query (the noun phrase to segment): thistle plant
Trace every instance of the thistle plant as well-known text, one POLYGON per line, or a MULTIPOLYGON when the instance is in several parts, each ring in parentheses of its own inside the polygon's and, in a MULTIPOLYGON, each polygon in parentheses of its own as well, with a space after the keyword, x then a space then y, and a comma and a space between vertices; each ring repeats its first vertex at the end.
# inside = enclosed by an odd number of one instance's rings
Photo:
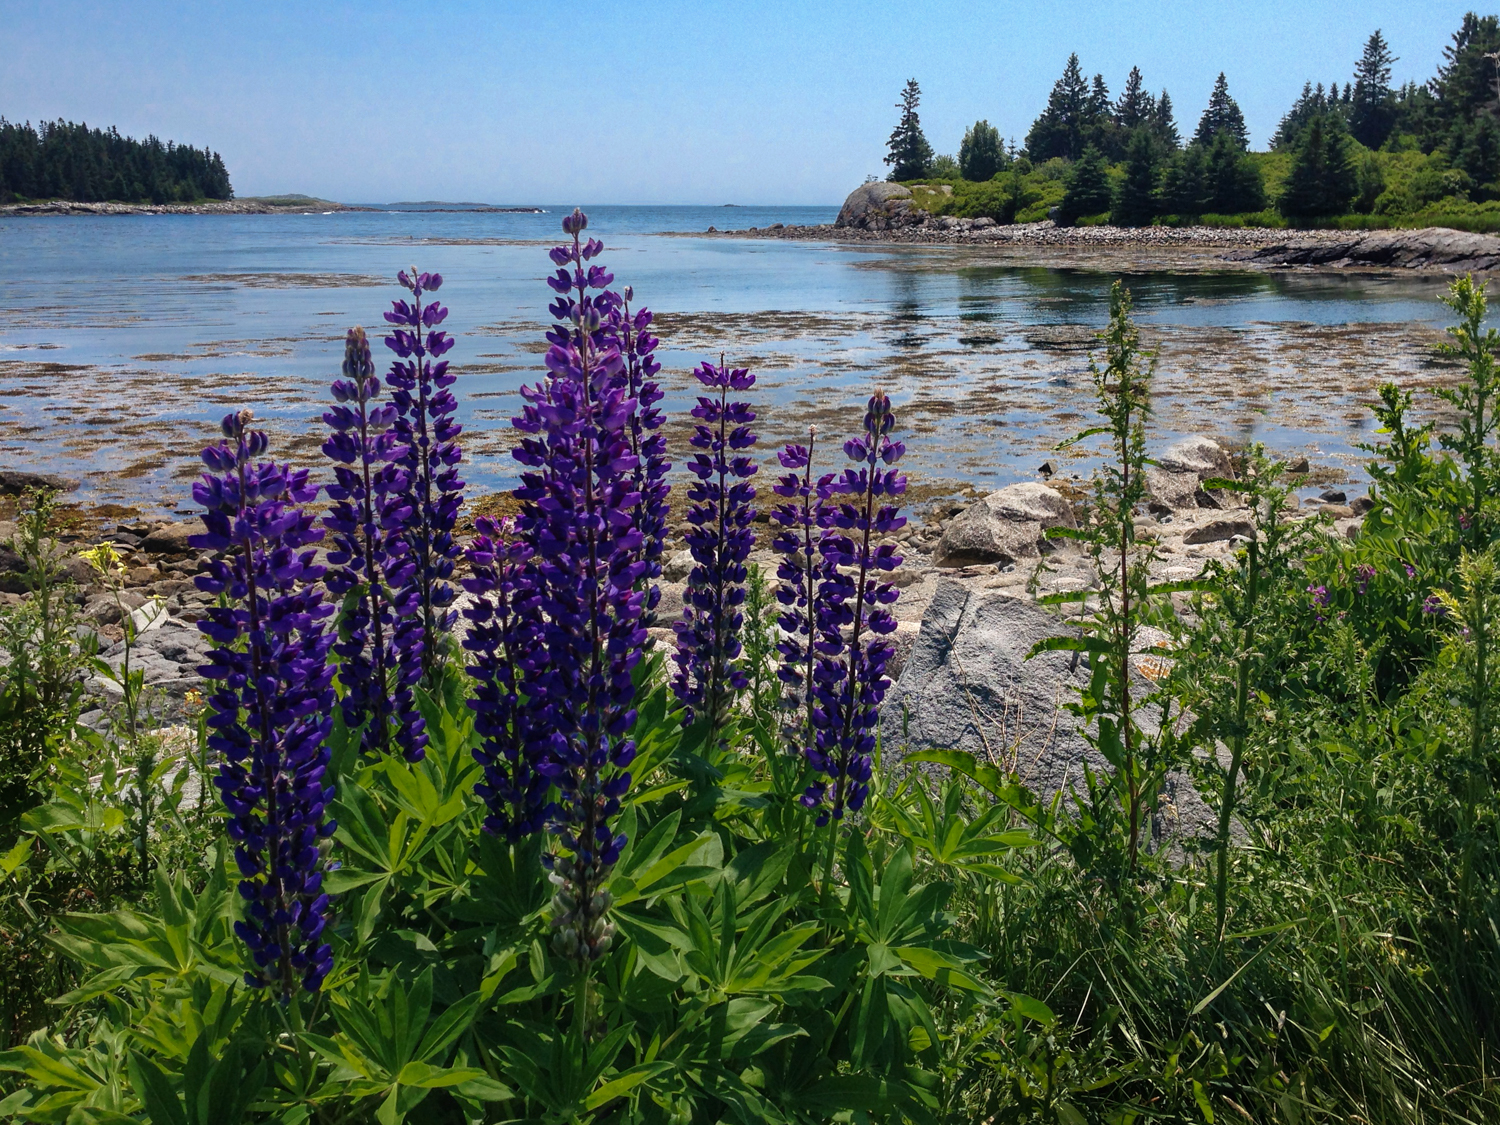
POLYGON ((684 536, 696 564, 688 575, 682 619, 674 626, 677 636, 675 693, 685 707, 687 724, 700 715, 707 720, 711 737, 727 720, 735 695, 747 686, 740 635, 747 572, 745 563, 754 544, 752 503, 757 492, 750 480, 759 469, 746 453, 758 439, 749 428, 756 416, 747 402, 728 400, 729 391, 742 392, 753 386, 756 378, 746 369, 729 369, 722 359, 718 366, 705 361, 693 372, 698 381, 713 394, 700 395, 691 415, 698 420, 691 443, 697 451, 686 465, 696 478, 686 493, 692 504, 687 519, 691 529, 684 536))
POLYGON ((394 462, 403 470, 404 500, 411 510, 403 533, 412 557, 411 577, 395 598, 400 603, 415 599, 421 625, 421 647, 401 647, 402 661, 419 660, 423 679, 430 684, 442 662, 442 636, 450 630, 456 615, 450 608, 456 594, 450 582, 461 550, 453 534, 462 499, 463 481, 458 478, 460 425, 452 418, 457 402, 450 389, 456 378, 443 356, 454 346, 454 339, 435 327, 445 320, 449 311, 436 301, 423 302, 423 296, 441 287, 442 275, 415 272, 397 274, 399 282, 412 293, 412 301, 396 300, 384 318, 397 328, 384 341, 397 357, 387 375, 397 413, 391 427, 404 452, 394 462))
POLYGON ((649 330, 654 316, 647 308, 631 313, 632 288, 627 285, 609 315, 609 329, 623 359, 628 394, 637 404, 629 418, 628 431, 631 449, 637 461, 632 480, 639 497, 633 519, 642 536, 641 555, 646 567, 640 581, 646 597, 643 613, 643 626, 654 626, 660 595, 659 580, 669 515, 667 475, 672 466, 666 459, 666 438, 661 429, 665 415, 656 405, 664 395, 655 378, 661 366, 654 353, 660 341, 649 330))
POLYGON ((361 747, 367 754, 382 755, 398 749, 408 761, 421 760, 427 740, 424 721, 416 707, 413 688, 421 673, 422 628, 420 596, 412 581, 415 567, 412 549, 401 533, 414 513, 407 494, 408 474, 394 461, 407 453, 390 427, 399 414, 395 404, 378 402, 380 387, 364 329, 356 327, 348 331, 342 377, 331 385, 335 404, 322 418, 333 429, 322 450, 334 463, 335 482, 327 488, 333 504, 322 522, 332 537, 326 583, 330 593, 344 602, 334 652, 340 659, 339 680, 345 691, 340 704, 347 727, 361 730, 361 747))
POLYGON ((905 526, 896 501, 905 491, 907 479, 892 467, 904 454, 904 445, 890 436, 895 421, 889 398, 879 390, 868 401, 863 434, 844 443, 845 453, 859 468, 848 467, 831 486, 833 494, 845 497, 828 515, 829 528, 820 545, 825 571, 820 575, 816 606, 817 660, 811 683, 814 740, 808 751, 809 763, 822 777, 809 785, 801 800, 806 807, 819 809, 819 827, 863 807, 871 777, 878 709, 891 682, 884 672, 895 648, 888 639, 898 624, 889 608, 899 598, 899 589, 881 577, 902 564, 893 544, 874 541, 905 526))
POLYGON ((551 759, 547 697, 536 687, 546 668, 547 656, 531 547, 514 538, 514 520, 498 522, 482 517, 476 521, 476 534, 465 552, 472 576, 462 580, 463 588, 476 596, 474 604, 463 611, 471 625, 462 646, 471 654, 468 670, 475 683, 468 705, 476 713, 475 730, 481 739, 473 755, 484 770, 484 780, 474 789, 487 806, 486 830, 513 843, 544 828, 551 759))
POLYGON ((789 751, 804 757, 813 745, 813 694, 811 688, 814 679, 820 583, 829 575, 820 547, 832 513, 828 503, 833 488, 834 474, 813 477, 813 462, 817 432, 814 425, 809 430, 807 446, 789 444, 777 454, 781 466, 788 470, 773 487, 773 492, 789 502, 774 507, 770 518, 781 527, 771 546, 780 555, 775 596, 782 610, 777 620, 783 637, 776 646, 782 658, 776 672, 783 684, 782 705, 787 714, 782 731, 789 751))
POLYGON ((193 488, 207 531, 189 540, 193 547, 217 552, 196 582, 199 589, 222 597, 197 627, 217 644, 199 673, 217 685, 209 697, 208 745, 222 757, 216 784, 225 808, 247 916, 234 929, 249 948, 254 967, 244 975, 249 986, 274 988, 288 999, 299 985, 315 993, 332 966, 331 946, 321 939, 329 918, 329 898, 321 887, 335 823, 324 815, 334 792, 325 775, 331 754, 325 744, 335 700, 327 654, 333 638, 324 625, 332 610, 315 586, 324 576, 311 547, 323 537, 309 513, 298 507, 317 496, 305 472, 257 459, 268 449, 266 434, 250 429, 251 411, 243 410, 222 420, 223 441, 204 448, 202 458, 209 470, 193 488))
POLYGON ((547 381, 521 391, 526 404, 512 424, 522 437, 513 455, 525 469, 515 493, 523 505, 516 525, 520 536, 535 550, 533 565, 547 662, 536 677, 534 694, 547 700, 551 746, 534 764, 558 785, 559 801, 548 812, 564 852, 553 859, 555 945, 559 953, 585 966, 608 950, 612 931, 603 914, 609 902, 603 886, 626 840, 610 824, 631 781, 630 766, 637 748, 627 734, 635 718, 633 670, 641 657, 646 634, 641 622, 646 596, 638 587, 646 571, 641 532, 632 519, 641 501, 633 483, 638 462, 630 444, 630 416, 635 411, 619 350, 606 325, 616 297, 601 298, 614 277, 593 260, 604 248, 596 239, 581 240, 588 219, 577 209, 562 222, 571 242, 550 251, 558 271, 548 282, 558 296, 549 308, 557 322, 548 333, 547 381))

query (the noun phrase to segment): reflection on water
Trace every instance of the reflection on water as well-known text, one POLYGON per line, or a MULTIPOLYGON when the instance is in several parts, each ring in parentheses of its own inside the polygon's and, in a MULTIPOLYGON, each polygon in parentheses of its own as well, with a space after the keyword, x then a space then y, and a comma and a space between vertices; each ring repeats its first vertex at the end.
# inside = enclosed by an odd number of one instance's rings
MULTIPOLYGON (((380 280, 409 265, 444 273, 442 297, 450 307, 471 482, 499 488, 514 480, 507 430, 521 384, 538 378, 550 265, 542 249, 556 239, 560 208, 547 215, 371 214, 0 219, 0 456, 7 462, 86 476, 90 495, 180 507, 195 452, 224 412, 248 402, 275 432, 282 454, 315 462, 326 385, 337 371, 346 326, 378 326, 385 300, 399 292, 380 280)), ((829 221, 833 208, 596 208, 589 228, 610 246, 605 262, 658 314, 674 445, 684 447, 694 364, 720 352, 757 368, 767 451, 816 423, 841 432, 877 382, 903 406, 913 472, 991 485, 1032 476, 1057 440, 1085 424, 1090 408, 1089 350, 1106 314, 1110 272, 989 264, 951 250, 655 236, 655 232, 829 221)), ((1443 316, 1440 279, 1225 270, 1126 274, 1147 340, 1160 349, 1156 407, 1159 438, 1196 430, 1239 441, 1256 439, 1352 467, 1376 386, 1385 379, 1427 384, 1450 373, 1431 358, 1443 316)), ((1064 472, 1088 472, 1087 449, 1064 472)))

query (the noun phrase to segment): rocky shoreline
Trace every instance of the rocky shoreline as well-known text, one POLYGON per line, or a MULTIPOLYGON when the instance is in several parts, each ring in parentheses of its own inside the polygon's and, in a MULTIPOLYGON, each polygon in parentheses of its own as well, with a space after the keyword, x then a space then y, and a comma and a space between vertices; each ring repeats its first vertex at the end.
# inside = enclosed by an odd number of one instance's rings
POLYGON ((1000 224, 992 219, 933 215, 910 207, 911 193, 899 184, 872 183, 855 190, 846 200, 835 223, 812 226, 773 226, 733 231, 707 230, 709 236, 975 248, 993 251, 1026 251, 1034 264, 1051 264, 1059 254, 1067 258, 1119 254, 1150 255, 1167 254, 1173 268, 1230 267, 1395 271, 1488 272, 1500 269, 1500 237, 1441 228, 1373 231, 1307 230, 1291 231, 1273 228, 1060 226, 1050 220, 1034 223, 1000 224))
POLYGON ((350 206, 323 200, 309 199, 293 203, 275 202, 248 199, 169 204, 136 204, 101 202, 49 201, 0 205, 0 217, 16 216, 153 215, 187 214, 206 215, 294 214, 310 210, 323 211, 370 211, 375 209, 350 206))

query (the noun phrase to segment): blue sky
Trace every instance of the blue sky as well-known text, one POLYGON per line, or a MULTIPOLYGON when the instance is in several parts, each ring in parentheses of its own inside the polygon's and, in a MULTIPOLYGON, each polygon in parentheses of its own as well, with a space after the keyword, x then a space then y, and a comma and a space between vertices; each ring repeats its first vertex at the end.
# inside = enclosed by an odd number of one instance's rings
POLYGON ((1429 78, 1469 4, 1444 0, 1111 2, 952 0, 641 2, 631 5, 425 0, 421 3, 203 0, 193 3, 0 0, 6 62, 0 70, 0 113, 12 120, 65 118, 212 147, 224 154, 238 195, 299 191, 350 202, 437 199, 522 203, 834 203, 881 165, 899 88, 913 75, 922 84, 921 122, 938 152, 955 152, 964 127, 983 116, 1020 141, 1072 51, 1117 94, 1131 65, 1140 65, 1150 88, 1170 90, 1182 131, 1191 131, 1220 69, 1244 111, 1256 146, 1263 146, 1305 80, 1346 81, 1369 33, 1379 26, 1398 57, 1395 81, 1429 78))

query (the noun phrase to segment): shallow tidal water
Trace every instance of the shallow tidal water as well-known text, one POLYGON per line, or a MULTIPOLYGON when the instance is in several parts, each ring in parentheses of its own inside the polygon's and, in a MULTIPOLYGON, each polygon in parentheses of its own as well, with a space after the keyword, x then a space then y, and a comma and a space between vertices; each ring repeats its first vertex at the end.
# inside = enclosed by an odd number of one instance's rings
MULTIPOLYGON (((327 386, 337 373, 347 326, 381 329, 399 268, 442 272, 456 367, 468 481, 482 491, 514 484, 508 421, 519 405, 518 386, 539 379, 549 298, 547 248, 560 240, 561 207, 542 214, 371 212, 293 215, 0 218, 0 464, 75 475, 85 482, 80 499, 186 512, 197 453, 225 412, 248 404, 272 432, 276 456, 317 467, 327 386)), ((695 363, 719 355, 755 370, 764 455, 816 424, 829 435, 852 431, 872 386, 884 386, 899 406, 911 473, 926 482, 989 488, 1034 477, 1046 459, 1065 477, 1089 474, 1093 449, 1052 452, 1057 442, 1092 422, 1088 355, 1107 316, 1108 289, 1120 268, 1037 268, 954 249, 692 237, 705 229, 831 222, 836 208, 595 207, 589 231, 609 248, 602 260, 657 316, 673 450, 686 449, 695 363)), ((1147 345, 1158 349, 1153 445, 1194 431, 1236 443, 1254 440, 1315 462, 1319 484, 1361 477, 1357 442, 1374 440, 1368 407, 1381 381, 1428 387, 1455 374, 1433 351, 1449 315, 1438 302, 1445 278, 1252 271, 1230 267, 1125 273, 1147 345)))

